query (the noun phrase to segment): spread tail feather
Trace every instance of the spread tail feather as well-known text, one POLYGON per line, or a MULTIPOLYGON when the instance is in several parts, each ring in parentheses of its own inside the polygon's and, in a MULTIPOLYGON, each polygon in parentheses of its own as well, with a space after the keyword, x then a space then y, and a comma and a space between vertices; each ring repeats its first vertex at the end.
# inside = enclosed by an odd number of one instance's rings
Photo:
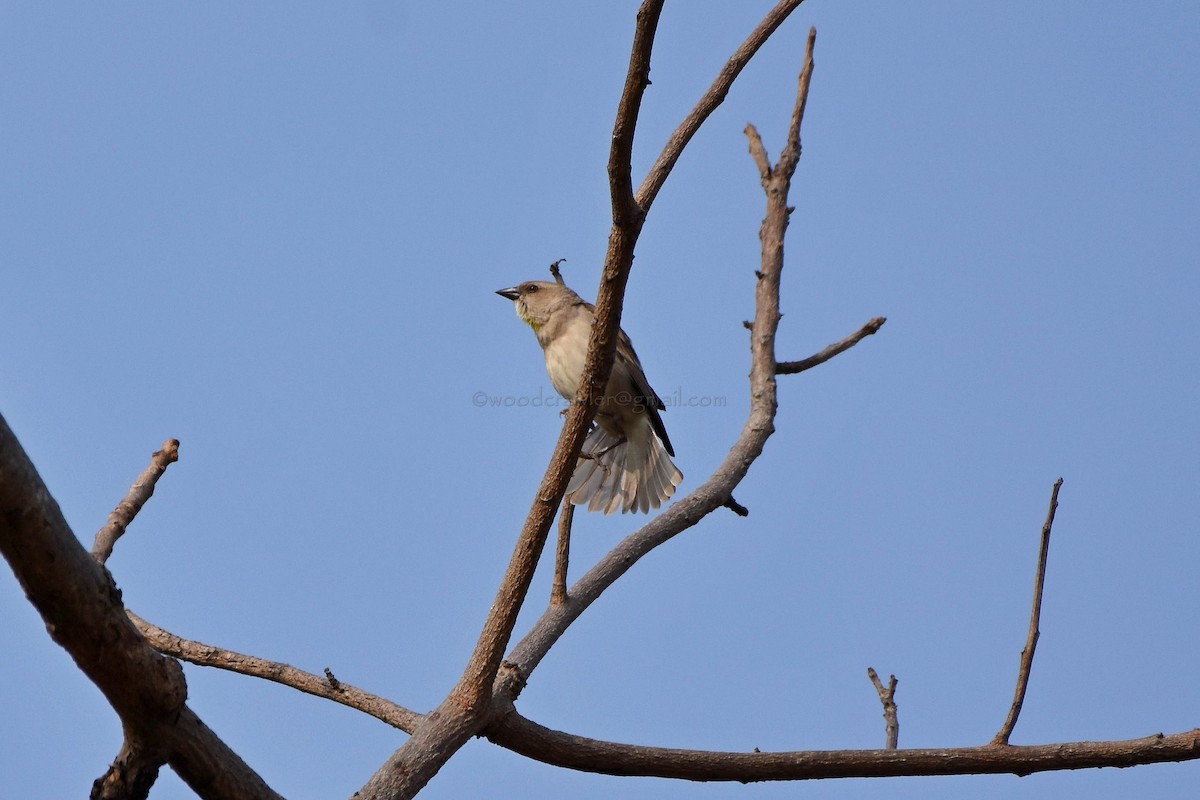
POLYGON ((573 505, 586 505, 590 511, 645 513, 657 508, 674 494, 675 489, 682 481, 683 475, 672 462, 661 441, 647 425, 645 435, 631 439, 621 439, 598 424, 587 436, 565 497, 573 505))

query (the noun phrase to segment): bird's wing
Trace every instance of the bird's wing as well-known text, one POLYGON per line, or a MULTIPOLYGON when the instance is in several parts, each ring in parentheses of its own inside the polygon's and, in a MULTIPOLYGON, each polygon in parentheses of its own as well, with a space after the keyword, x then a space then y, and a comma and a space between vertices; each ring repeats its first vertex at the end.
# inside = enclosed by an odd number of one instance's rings
POLYGON ((616 357, 626 367, 634 386, 635 391, 644 401, 653 429, 660 439, 668 453, 673 457, 675 454, 658 411, 665 410, 665 405, 650 386, 629 338, 622 329, 619 333, 616 357))
MULTIPOLYGON (((644 404, 651 421, 652 428, 663 444, 669 455, 675 456, 675 452, 667 434, 659 412, 665 409, 665 405, 649 384, 631 341, 623 329, 619 329, 616 359, 625 366, 631 378, 635 391, 640 398, 644 398, 644 404)), ((582 305, 592 312, 594 321, 594 305, 582 300, 582 305)))

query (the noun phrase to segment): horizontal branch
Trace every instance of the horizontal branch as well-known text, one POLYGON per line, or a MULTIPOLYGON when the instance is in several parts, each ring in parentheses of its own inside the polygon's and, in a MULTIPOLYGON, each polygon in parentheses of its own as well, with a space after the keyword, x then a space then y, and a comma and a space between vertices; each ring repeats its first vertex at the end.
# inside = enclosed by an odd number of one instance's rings
POLYGON ((733 781, 744 782, 877 777, 986 774, 1026 775, 1044 771, 1107 767, 1125 767, 1154 763, 1187 761, 1200 758, 1200 729, 1168 735, 1158 734, 1134 740, 1062 743, 1030 746, 770 752, 725 752, 647 747, 596 740, 547 729, 513 711, 486 731, 487 737, 498 745, 547 764, 594 773, 669 778, 699 781, 733 781))
POLYGON ((868 336, 875 334, 883 325, 886 321, 886 317, 877 317, 870 320, 854 333, 840 341, 829 345, 819 352, 802 360, 787 362, 779 362, 776 366, 776 374, 782 375, 789 374, 795 374, 815 367, 829 360, 854 346, 868 336))

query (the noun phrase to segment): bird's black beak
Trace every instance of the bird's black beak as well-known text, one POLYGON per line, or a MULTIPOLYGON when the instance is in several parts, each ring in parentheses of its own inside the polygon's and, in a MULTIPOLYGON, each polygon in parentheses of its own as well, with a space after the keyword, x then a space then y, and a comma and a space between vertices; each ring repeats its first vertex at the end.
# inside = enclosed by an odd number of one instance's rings
POLYGON ((496 294, 514 301, 519 298, 520 294, 516 287, 512 287, 496 291, 496 294))

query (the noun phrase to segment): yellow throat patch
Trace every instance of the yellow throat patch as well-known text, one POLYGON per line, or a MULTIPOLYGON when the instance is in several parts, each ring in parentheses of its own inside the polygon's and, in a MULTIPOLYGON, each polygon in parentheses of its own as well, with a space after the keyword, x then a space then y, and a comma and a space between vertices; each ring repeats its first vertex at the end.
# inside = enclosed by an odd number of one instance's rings
POLYGON ((535 333, 539 331, 543 324, 529 317, 525 312, 524 304, 519 302, 514 305, 516 305, 516 312, 519 318, 533 329, 535 333))

